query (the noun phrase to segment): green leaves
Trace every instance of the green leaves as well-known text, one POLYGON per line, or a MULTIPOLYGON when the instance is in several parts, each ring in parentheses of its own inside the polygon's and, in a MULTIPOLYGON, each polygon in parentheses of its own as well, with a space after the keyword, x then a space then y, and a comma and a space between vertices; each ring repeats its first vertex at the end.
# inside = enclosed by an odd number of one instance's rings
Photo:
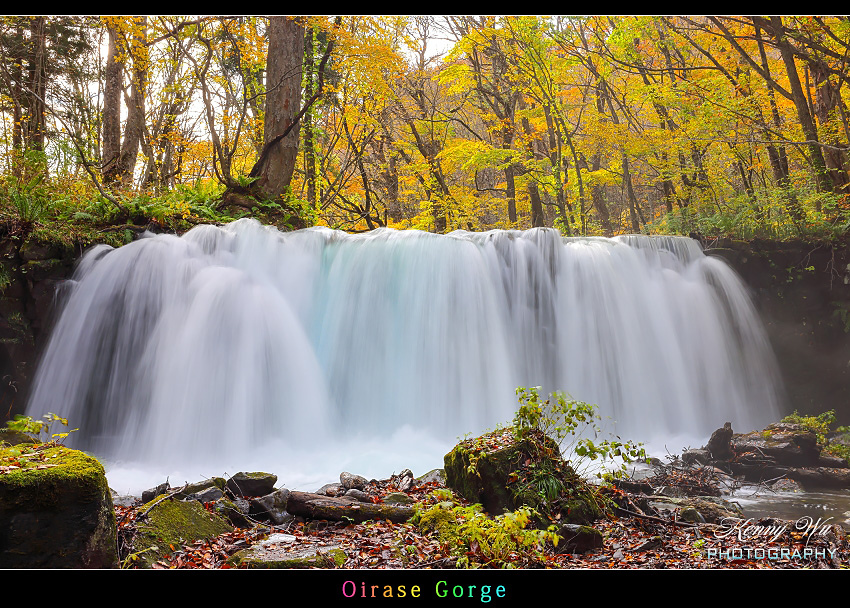
MULTIPOLYGON (((520 386, 516 391, 520 405, 514 418, 514 431, 520 439, 531 431, 539 431, 552 438, 562 447, 568 437, 579 437, 572 446, 568 446, 567 452, 572 452, 573 457, 579 461, 574 468, 581 470, 581 461, 611 461, 605 464, 614 465, 618 461, 614 470, 607 474, 616 477, 622 476, 625 472, 628 463, 646 460, 646 454, 640 443, 624 441, 617 437, 596 442, 585 436, 592 433, 597 438, 603 430, 597 424, 601 419, 596 410, 596 406, 569 398, 563 392, 557 391, 545 400, 541 400, 539 393, 540 387, 525 388, 520 386)), ((605 474, 597 471, 596 476, 601 479, 605 474)))
POLYGON ((17 415, 13 420, 7 421, 7 427, 11 430, 26 434, 36 442, 43 443, 52 442, 61 444, 71 433, 79 429, 73 429, 66 432, 54 433, 50 433, 52 427, 56 422, 66 427, 69 425, 68 420, 53 413, 48 413, 42 417, 42 420, 36 420, 29 416, 17 415))

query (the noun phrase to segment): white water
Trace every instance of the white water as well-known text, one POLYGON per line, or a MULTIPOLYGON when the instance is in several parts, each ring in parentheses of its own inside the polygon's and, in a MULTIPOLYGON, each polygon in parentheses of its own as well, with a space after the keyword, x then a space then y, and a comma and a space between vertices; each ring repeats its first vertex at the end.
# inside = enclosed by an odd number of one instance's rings
POLYGON ((50 411, 71 419, 74 443, 104 459, 113 489, 134 494, 169 477, 172 484, 245 470, 266 470, 278 474, 280 485, 310 489, 336 479, 342 470, 379 478, 409 467, 418 475, 438 466, 458 437, 510 422, 516 407, 515 387, 540 385, 598 405, 620 437, 662 445, 672 438, 693 437, 695 445, 728 420, 739 433, 774 420, 777 414, 776 374, 764 333, 739 279, 721 260, 704 256, 697 243, 685 238, 563 239, 555 230, 436 234, 383 229, 356 236, 316 228, 285 234, 247 219, 223 227, 201 226, 182 236, 152 235, 115 250, 101 245, 87 253, 64 293, 64 307, 40 365, 27 413, 35 417, 50 411))

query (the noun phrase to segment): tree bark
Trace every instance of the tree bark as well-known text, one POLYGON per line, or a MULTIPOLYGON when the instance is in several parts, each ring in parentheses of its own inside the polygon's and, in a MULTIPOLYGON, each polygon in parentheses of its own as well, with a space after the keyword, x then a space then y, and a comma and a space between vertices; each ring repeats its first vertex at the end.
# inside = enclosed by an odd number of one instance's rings
POLYGON ((44 100, 46 95, 46 54, 45 17, 36 17, 31 19, 30 26, 30 34, 31 54, 29 66, 29 87, 31 92, 30 97, 27 131, 27 147, 44 151, 46 125, 45 118, 46 109, 44 100))
POLYGON ((783 34, 784 29, 780 16, 773 16, 770 20, 773 27, 774 39, 779 50, 788 76, 792 97, 804 135, 808 143, 810 158, 818 187, 822 192, 832 192, 832 182, 827 174, 825 162, 819 142, 818 136, 799 77, 794 59, 793 50, 783 34))
MULTIPOLYGON (((307 200, 313 208, 317 208, 315 145, 313 123, 313 112, 311 108, 305 113, 303 122, 304 134, 304 152, 305 174, 307 200)), ((315 64, 314 55, 314 28, 307 28, 305 34, 305 64, 304 68, 305 76, 305 96, 308 100, 313 94, 315 64)))
POLYGON ((116 177, 118 158, 120 154, 120 113, 123 65, 117 60, 118 50, 117 35, 113 28, 107 26, 108 42, 107 60, 104 77, 104 98, 103 102, 101 172, 105 183, 113 182, 116 177))
POLYGON ((298 21, 290 17, 276 16, 270 18, 269 31, 269 45, 267 63, 264 138, 266 146, 290 128, 289 133, 268 150, 258 183, 259 188, 268 199, 279 200, 290 184, 294 169, 298 150, 299 126, 295 120, 301 108, 302 65, 304 54, 304 26, 298 21))

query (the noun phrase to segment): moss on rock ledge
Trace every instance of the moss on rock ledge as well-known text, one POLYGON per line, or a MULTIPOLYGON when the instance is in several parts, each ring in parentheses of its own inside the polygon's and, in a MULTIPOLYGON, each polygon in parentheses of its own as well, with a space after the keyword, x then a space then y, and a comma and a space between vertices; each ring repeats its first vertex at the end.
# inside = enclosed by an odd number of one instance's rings
POLYGON ((147 567, 171 552, 170 544, 177 548, 200 539, 208 540, 226 532, 230 532, 234 529, 221 518, 209 512, 198 502, 193 500, 183 501, 159 497, 141 508, 146 517, 137 523, 138 533, 133 541, 133 554, 147 567))
POLYGON ((539 431, 526 432, 520 440, 513 427, 496 430, 475 438, 464 440, 444 457, 447 485, 469 501, 480 504, 491 516, 513 511, 522 506, 528 506, 539 511, 545 520, 557 514, 559 522, 590 523, 602 515, 596 493, 588 483, 579 477, 569 464, 561 458, 558 443, 539 431))
POLYGON ((0 568, 107 568, 117 566, 116 527, 111 497, 102 465, 94 458, 82 452, 64 447, 11 446, 0 449, 0 509, 0 568))

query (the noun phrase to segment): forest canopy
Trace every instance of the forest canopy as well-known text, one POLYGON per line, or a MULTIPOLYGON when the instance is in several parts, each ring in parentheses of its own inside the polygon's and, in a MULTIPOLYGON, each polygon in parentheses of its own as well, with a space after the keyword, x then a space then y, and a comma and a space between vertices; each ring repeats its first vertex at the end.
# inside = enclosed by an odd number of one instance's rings
POLYGON ((5 16, 0 19, 0 224, 6 234, 52 229, 74 238, 114 232, 128 236, 152 225, 179 231, 201 222, 225 222, 248 214, 286 229, 320 225, 355 232, 386 226, 440 232, 549 226, 567 235, 612 235, 626 233, 699 233, 708 236, 837 239, 850 229, 849 122, 843 94, 847 84, 850 18, 843 16, 576 16, 300 16, 296 17, 202 16, 5 16))

